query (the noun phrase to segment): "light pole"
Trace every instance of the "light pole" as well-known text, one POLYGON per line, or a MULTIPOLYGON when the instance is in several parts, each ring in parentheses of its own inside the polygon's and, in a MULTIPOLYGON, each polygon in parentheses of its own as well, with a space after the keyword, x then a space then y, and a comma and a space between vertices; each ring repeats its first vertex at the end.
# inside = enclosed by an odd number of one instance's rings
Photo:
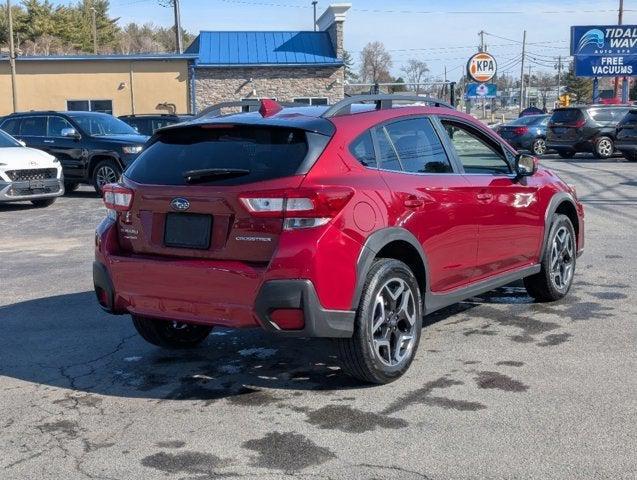
POLYGON ((17 112, 17 83, 16 79, 15 50, 14 40, 13 23, 13 18, 12 13, 11 4, 10 0, 7 0, 8 17, 9 37, 9 55, 11 75, 12 92, 13 110, 15 112, 17 112))
POLYGON ((95 7, 91 5, 92 20, 92 24, 93 46, 93 52, 96 56, 98 52, 97 32, 96 13, 97 12, 95 7))
POLYGON ((181 27, 180 11, 180 7, 179 0, 173 0, 175 23, 176 41, 176 45, 177 53, 182 54, 183 52, 183 47, 181 27))

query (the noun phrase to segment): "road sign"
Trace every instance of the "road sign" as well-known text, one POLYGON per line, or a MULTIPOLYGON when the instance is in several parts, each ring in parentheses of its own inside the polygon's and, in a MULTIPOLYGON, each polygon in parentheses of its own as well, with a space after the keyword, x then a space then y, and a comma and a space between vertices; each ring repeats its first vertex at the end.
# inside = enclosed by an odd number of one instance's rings
POLYGON ((484 83, 490 81, 495 75, 497 71, 497 63, 493 56, 485 52, 481 52, 472 56, 467 63, 467 75, 473 80, 479 83, 484 83))
POLYGON ((474 83, 469 83, 466 86, 465 98, 469 99, 484 98, 488 99, 497 97, 497 88, 496 84, 474 83))
POLYGON ((637 25, 608 25, 604 26, 571 26, 571 54, 575 59, 575 71, 577 76, 600 77, 632 76, 637 70, 637 25))

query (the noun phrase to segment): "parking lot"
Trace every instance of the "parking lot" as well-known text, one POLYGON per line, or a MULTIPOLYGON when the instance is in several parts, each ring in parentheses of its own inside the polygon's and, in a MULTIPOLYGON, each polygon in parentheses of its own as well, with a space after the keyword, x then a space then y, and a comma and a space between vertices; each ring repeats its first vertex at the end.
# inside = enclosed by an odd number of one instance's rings
POLYGON ((454 306, 427 318, 416 362, 401 380, 383 387, 363 387, 342 373, 330 342, 273 338, 260 331, 216 330, 203 347, 192 351, 162 351, 147 344, 136 335, 128 317, 112 317, 99 310, 92 289, 93 229, 105 212, 94 191, 86 187, 43 210, 26 205, 0 206, 0 327, 0 478, 193 479, 236 477, 269 479, 286 477, 403 479, 498 478, 635 478, 637 433, 637 308, 635 303, 637 268, 637 165, 616 157, 602 162, 584 154, 566 162, 551 155, 542 161, 577 187, 587 214, 587 247, 579 261, 573 292, 556 304, 534 304, 521 287, 513 285, 454 306))

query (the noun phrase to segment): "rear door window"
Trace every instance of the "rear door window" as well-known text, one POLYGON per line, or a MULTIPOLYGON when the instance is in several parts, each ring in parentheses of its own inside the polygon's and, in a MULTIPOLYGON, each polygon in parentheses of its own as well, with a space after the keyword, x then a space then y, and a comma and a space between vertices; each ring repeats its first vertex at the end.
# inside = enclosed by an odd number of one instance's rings
POLYGON ((400 121, 386 125, 385 129, 391 140, 398 155, 404 171, 414 173, 452 173, 452 168, 450 162, 438 137, 430 121, 425 118, 415 118, 407 120, 400 121))
POLYGON ((146 184, 169 185, 186 185, 185 173, 200 170, 226 169, 244 172, 233 176, 213 175, 197 181, 197 185, 236 185, 285 177, 297 174, 308 152, 308 145, 305 131, 292 128, 232 125, 209 125, 168 130, 161 133, 155 142, 148 146, 126 172, 126 176, 136 182, 146 184))
POLYGON ((37 116, 32 117, 27 117, 22 119, 20 131, 20 135, 27 136, 35 136, 42 137, 46 136, 47 131, 47 117, 43 116, 37 116))

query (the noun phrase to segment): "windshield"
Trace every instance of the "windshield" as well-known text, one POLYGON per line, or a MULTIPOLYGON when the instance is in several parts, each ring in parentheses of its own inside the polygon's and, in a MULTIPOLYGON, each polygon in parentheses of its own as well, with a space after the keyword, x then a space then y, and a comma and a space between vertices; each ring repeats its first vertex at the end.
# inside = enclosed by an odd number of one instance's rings
POLYGON ((93 136, 128 135, 138 135, 138 133, 131 127, 124 122, 108 114, 81 114, 69 113, 69 115, 84 131, 93 136))
POLYGON ((21 147, 22 145, 16 140, 12 137, 6 133, 4 131, 0 130, 0 148, 21 147))

